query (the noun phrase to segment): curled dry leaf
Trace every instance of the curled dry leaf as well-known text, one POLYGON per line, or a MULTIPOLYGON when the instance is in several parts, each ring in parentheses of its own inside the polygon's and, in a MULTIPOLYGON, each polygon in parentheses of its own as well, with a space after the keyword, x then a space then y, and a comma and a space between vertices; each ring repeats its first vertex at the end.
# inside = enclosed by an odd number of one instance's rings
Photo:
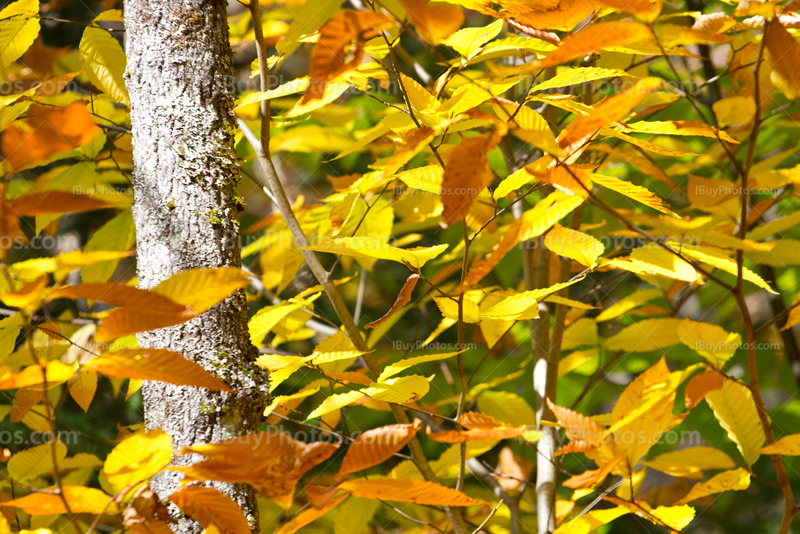
POLYGON ((368 329, 376 328, 390 318, 396 313, 405 305, 410 301, 413 290, 417 282, 421 276, 415 273, 408 277, 390 310, 379 319, 369 323, 363 328, 368 329))

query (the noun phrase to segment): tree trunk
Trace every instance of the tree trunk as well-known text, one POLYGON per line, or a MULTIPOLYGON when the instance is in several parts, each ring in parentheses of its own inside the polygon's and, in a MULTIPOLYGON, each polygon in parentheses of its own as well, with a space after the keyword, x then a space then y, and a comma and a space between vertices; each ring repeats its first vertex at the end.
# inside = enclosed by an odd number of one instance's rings
MULTIPOLYGON (((225 0, 126 0, 125 11, 128 65, 127 86, 130 95, 133 136, 134 202, 132 213, 136 224, 139 288, 151 288, 178 271, 203 267, 242 266, 237 215, 240 202, 236 194, 238 174, 233 142, 233 81, 232 54, 228 40, 225 0)), ((192 444, 214 442, 259 429, 269 383, 266 374, 253 363, 258 353, 249 341, 245 294, 240 290, 199 317, 182 325, 139 335, 139 343, 144 347, 169 348, 199 363, 232 386, 235 394, 149 382, 143 388, 146 427, 162 428, 172 436, 176 448, 192 444)), ((255 529, 258 525, 254 491, 245 485, 217 484, 218 488, 239 503, 255 529)), ((174 472, 154 477, 150 485, 162 499, 174 491, 181 476, 174 472)), ((177 533, 199 532, 197 523, 177 515, 177 533)))

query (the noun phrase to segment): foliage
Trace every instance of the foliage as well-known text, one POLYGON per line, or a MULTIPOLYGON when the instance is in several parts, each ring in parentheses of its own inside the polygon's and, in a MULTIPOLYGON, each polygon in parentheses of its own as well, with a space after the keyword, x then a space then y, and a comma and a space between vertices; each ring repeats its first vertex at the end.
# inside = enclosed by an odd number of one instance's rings
MULTIPOLYGON (((238 62, 255 43, 260 59, 238 66, 252 84, 236 96, 238 166, 257 183, 242 182, 243 261, 249 267, 187 270, 146 291, 133 278, 132 151, 121 11, 113 0, 72 22, 49 15, 70 10, 68 1, 15 0, 0 11, 0 68, 11 91, 0 95, 2 274, 0 278, 0 389, 8 392, 2 415, 1 530, 169 532, 168 503, 209 531, 243 534, 252 529, 235 502, 205 481, 244 482, 258 489, 262 531, 362 534, 372 531, 536 532, 552 517, 556 533, 684 531, 790 530, 800 476, 799 355, 794 328, 800 321, 795 186, 800 183, 797 106, 800 89, 800 3, 764 1, 536 0, 367 0, 345 4, 324 0, 231 4, 230 37, 238 62), (171 436, 142 424, 142 380, 228 391, 223 374, 166 349, 140 349, 135 334, 187 322, 244 287, 248 295, 250 340, 261 349, 257 364, 270 371, 272 395, 262 426, 251 434, 174 451, 171 436), (269 147, 282 175, 265 186, 278 211, 269 214, 260 191, 273 160, 259 158, 250 130, 259 130, 265 108, 269 147), (182 473, 185 485, 163 502, 148 488, 149 477, 164 470, 182 473), (48 46, 48 24, 81 30, 67 47, 48 46), (553 501, 535 498, 548 462, 557 467, 553 501), (557 428, 558 450, 546 448, 557 428)), ((216 213, 197 215, 213 226, 216 213)))

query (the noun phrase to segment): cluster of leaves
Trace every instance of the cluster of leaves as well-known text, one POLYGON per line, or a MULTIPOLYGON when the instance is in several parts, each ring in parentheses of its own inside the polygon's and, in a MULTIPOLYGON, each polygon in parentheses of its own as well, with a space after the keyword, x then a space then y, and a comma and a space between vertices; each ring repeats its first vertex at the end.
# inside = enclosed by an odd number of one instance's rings
MULTIPOLYGON (((305 71, 305 75, 240 95, 235 112, 247 127, 258 130, 264 100, 272 106, 270 152, 308 172, 315 192, 329 186, 318 178, 327 170, 330 191, 309 202, 299 194, 291 209, 310 246, 300 247, 288 214, 251 214, 242 256, 259 274, 235 268, 185 271, 145 292, 123 270, 136 240, 130 210, 131 141, 124 51, 114 32, 122 28, 122 11, 109 8, 86 25, 76 49, 54 49, 38 38, 42 19, 60 3, 17 0, 0 11, 0 72, 20 89, 0 96, 2 267, 0 295, 6 317, 0 324, 0 390, 16 392, 0 415, 52 439, 4 456, 0 528, 94 531, 102 524, 137 532, 169 532, 168 507, 146 485, 151 476, 166 469, 183 473, 185 485, 168 500, 211 532, 247 533, 252 528, 236 504, 205 481, 246 482, 260 491, 261 528, 288 534, 303 528, 358 534, 370 528, 536 531, 535 464, 550 461, 563 473, 551 509, 558 534, 590 532, 624 516, 679 532, 720 492, 745 493, 753 478, 766 482, 757 490, 773 498, 773 478, 782 491, 783 533, 797 511, 787 467, 800 452, 794 367, 800 363, 791 328, 800 321, 800 294, 790 305, 779 296, 798 293, 794 187, 800 182, 795 107, 800 90, 799 4, 750 1, 715 4, 704 14, 696 6, 645 0, 446 0, 369 0, 356 10, 330 0, 278 3, 240 13, 230 18, 231 45, 240 50, 262 39, 275 54, 252 65, 252 74, 305 71), (213 373, 173 351, 138 348, 135 334, 187 322, 245 286, 249 292, 251 341, 262 349, 256 364, 270 371, 273 395, 259 433, 175 451, 171 438, 161 430, 121 426, 105 459, 56 439, 70 409, 89 411, 103 402, 98 389, 106 381, 136 404, 143 379, 220 391, 231 389, 213 373), (87 221, 94 231, 82 247, 27 259, 38 239, 75 233, 75 220, 87 221), (367 339, 355 341, 323 294, 338 290, 354 303, 367 339), (332 285, 308 283, 303 268, 308 252, 327 254, 332 285), (554 427, 566 438, 552 457, 537 453, 538 441, 554 427), (535 367, 550 367, 545 388, 529 386, 535 367), (694 433, 703 441, 676 444, 663 437, 694 433), (189 453, 203 459, 191 466, 175 459, 189 453), (418 414, 413 422, 389 419, 407 411, 418 414), (762 389, 772 389, 783 404, 762 398, 762 389)), ((246 135, 236 134, 241 167, 247 175, 256 153, 246 135)))

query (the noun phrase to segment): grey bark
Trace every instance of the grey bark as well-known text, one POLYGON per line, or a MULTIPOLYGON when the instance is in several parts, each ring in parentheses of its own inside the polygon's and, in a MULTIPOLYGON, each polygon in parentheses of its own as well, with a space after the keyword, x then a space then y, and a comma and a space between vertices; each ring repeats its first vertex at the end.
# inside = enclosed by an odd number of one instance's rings
MULTIPOLYGON (((133 212, 137 237, 139 288, 151 288, 178 271, 203 267, 241 266, 236 189, 238 174, 233 142, 233 76, 232 55, 228 40, 225 0, 126 0, 125 11, 128 66, 126 81, 131 98, 131 118, 133 134, 134 199, 133 212)), ((176 448, 193 444, 215 442, 258 429, 266 400, 268 384, 267 374, 253 363, 258 354, 248 337, 245 294, 240 290, 199 317, 183 325, 138 335, 142 347, 169 348, 204 366, 232 386, 237 393, 213 392, 197 388, 173 386, 158 382, 145 383, 143 393, 147 428, 162 428, 172 436, 176 448)), ((254 491, 246 485, 214 484, 235 500, 257 529, 257 510, 254 491)), ((181 475, 173 472, 153 478, 151 487, 162 499, 177 489, 181 475)), ((176 533, 198 532, 200 526, 176 513, 176 533)))

